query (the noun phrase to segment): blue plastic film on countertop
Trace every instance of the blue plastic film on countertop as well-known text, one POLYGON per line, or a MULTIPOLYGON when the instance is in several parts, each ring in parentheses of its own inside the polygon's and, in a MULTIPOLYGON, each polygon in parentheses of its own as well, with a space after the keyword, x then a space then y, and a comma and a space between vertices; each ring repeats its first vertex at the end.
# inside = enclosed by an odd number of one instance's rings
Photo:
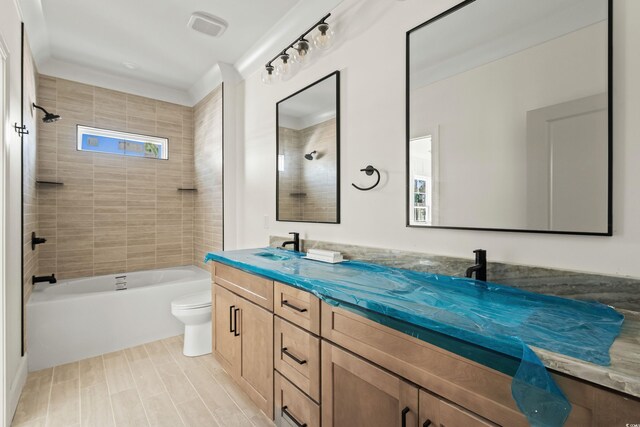
MULTIPOLYGON (((275 248, 263 248, 209 253, 204 261, 213 260, 308 291, 330 304, 350 306, 365 310, 371 319, 398 329, 397 323, 413 325, 497 352, 521 360, 513 377, 512 392, 514 399, 531 424, 537 426, 561 426, 572 410, 569 402, 554 382, 539 359, 527 345, 534 346, 601 365, 610 364, 609 349, 620 331, 624 317, 610 307, 599 303, 579 301, 528 292, 502 285, 468 279, 407 270, 354 261, 337 264, 329 264, 302 259, 304 254, 275 248)), ((402 332, 417 335, 410 326, 402 332)))

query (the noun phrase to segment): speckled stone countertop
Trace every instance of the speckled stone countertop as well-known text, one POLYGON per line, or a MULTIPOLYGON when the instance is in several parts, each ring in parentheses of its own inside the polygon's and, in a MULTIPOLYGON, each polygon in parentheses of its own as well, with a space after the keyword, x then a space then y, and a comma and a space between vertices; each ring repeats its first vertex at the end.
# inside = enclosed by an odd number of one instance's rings
POLYGON ((543 363, 549 369, 635 396, 640 398, 640 313, 626 310, 617 310, 626 317, 620 334, 610 349, 611 366, 603 366, 590 363, 567 356, 534 347, 532 347, 543 363))
MULTIPOLYGON (((539 348, 532 347, 546 367, 552 370, 640 398, 640 279, 599 275, 560 270, 493 262, 489 260, 488 269, 488 281, 503 284, 534 292, 582 300, 593 300, 610 305, 625 316, 620 336, 614 342, 610 350, 611 366, 601 366, 539 348)), ((472 260, 420 253, 378 248, 373 248, 329 242, 303 240, 302 250, 313 248, 340 251, 348 259, 355 259, 388 266, 455 276, 462 276, 466 268, 472 264, 472 260)), ((279 246, 288 238, 274 236, 270 237, 270 246, 279 246)))

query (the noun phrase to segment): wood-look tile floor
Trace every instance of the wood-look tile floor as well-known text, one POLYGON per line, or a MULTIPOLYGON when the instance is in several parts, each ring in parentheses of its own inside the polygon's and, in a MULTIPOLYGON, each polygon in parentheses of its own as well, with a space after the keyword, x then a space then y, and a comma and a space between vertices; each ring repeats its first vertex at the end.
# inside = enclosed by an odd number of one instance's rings
POLYGON ((30 373, 23 391, 12 423, 12 427, 53 426, 88 426, 92 427, 113 426, 165 426, 169 427, 192 426, 274 426, 239 388, 211 355, 193 358, 185 357, 182 353, 183 337, 179 336, 67 364, 30 373))

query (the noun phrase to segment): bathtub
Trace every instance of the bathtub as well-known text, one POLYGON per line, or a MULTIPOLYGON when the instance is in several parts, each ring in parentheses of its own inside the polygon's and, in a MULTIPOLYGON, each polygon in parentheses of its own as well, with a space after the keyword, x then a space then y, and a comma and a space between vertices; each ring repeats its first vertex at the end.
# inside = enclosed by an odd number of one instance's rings
POLYGON ((183 333, 183 324, 172 316, 170 303, 173 299, 189 293, 210 289, 211 281, 209 272, 194 266, 126 273, 127 290, 116 290, 116 275, 109 275, 60 281, 56 284, 41 283, 34 286, 32 294, 26 306, 27 348, 29 371, 37 370, 111 352, 183 333))

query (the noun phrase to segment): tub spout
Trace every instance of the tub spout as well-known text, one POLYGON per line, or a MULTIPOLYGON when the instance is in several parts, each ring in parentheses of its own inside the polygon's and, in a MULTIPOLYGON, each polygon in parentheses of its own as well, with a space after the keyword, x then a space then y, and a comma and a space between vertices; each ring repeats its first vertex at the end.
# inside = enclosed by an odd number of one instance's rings
POLYGON ((32 276, 32 284, 34 285, 37 283, 44 282, 48 282, 51 284, 57 283, 57 279, 55 278, 55 274, 51 274, 50 276, 32 276))

